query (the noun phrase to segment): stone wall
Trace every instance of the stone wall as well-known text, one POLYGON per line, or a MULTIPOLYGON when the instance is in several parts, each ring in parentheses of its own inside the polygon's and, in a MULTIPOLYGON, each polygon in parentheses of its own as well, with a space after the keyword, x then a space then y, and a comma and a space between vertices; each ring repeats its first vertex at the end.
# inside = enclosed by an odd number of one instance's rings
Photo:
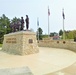
POLYGON ((19 31, 21 32, 17 32, 4 35, 4 39, 3 43, 2 50, 7 52, 21 55, 25 55, 29 54, 38 53, 39 51, 37 43, 36 36, 34 32, 26 31, 19 31))
POLYGON ((55 48, 68 49, 73 51, 76 52, 76 43, 72 41, 66 41, 68 40, 62 41, 64 40, 57 40, 59 41, 55 40, 43 40, 38 42, 40 43, 38 45, 41 47, 51 47, 55 48))

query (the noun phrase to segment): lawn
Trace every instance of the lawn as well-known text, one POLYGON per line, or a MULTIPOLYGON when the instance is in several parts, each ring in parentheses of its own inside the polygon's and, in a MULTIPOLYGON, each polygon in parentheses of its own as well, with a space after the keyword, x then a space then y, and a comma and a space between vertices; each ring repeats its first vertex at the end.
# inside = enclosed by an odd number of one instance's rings
POLYGON ((0 47, 2 47, 2 44, 0 44, 0 47))

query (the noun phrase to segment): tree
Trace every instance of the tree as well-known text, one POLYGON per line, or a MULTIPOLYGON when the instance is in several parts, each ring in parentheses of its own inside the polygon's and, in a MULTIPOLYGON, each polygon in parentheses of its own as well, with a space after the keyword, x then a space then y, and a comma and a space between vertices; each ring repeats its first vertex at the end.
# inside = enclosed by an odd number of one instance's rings
POLYGON ((73 33, 73 31, 70 31, 68 35, 69 40, 70 39, 73 39, 74 38, 73 33))
POLYGON ((21 19, 16 17, 11 20, 11 25, 10 23, 11 27, 11 32, 13 32, 21 30, 21 26, 22 28, 21 23, 21 19))
POLYGON ((4 32, 4 34, 11 32, 10 31, 10 19, 9 18, 4 15, 6 14, 3 14, 1 18, 0 16, 0 30, 4 32))
POLYGON ((17 21, 21 19, 19 18, 15 17, 10 21, 13 23, 17 22, 17 21))
POLYGON ((73 31, 67 31, 65 32, 66 36, 66 39, 75 39, 76 37, 76 30, 71 30, 73 31))
POLYGON ((73 36, 76 37, 76 30, 73 31, 73 36))
POLYGON ((59 34, 55 32, 51 32, 53 33, 50 33, 50 37, 54 37, 52 36, 59 34))
POLYGON ((37 40, 39 35, 39 40, 42 40, 42 34, 43 30, 39 27, 37 33, 37 40))
POLYGON ((3 14, 1 18, 0 16, 0 43, 2 43, 3 37, 3 35, 10 32, 10 19, 9 18, 4 15, 6 14, 3 14))
POLYGON ((62 34, 63 36, 63 31, 61 29, 59 32, 60 37, 62 34))

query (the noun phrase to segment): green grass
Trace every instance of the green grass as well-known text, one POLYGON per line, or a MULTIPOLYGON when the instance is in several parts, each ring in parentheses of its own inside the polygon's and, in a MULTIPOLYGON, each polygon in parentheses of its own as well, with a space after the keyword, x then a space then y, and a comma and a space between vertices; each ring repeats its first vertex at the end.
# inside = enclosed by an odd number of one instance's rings
POLYGON ((2 47, 2 44, 0 44, 0 47, 2 47))

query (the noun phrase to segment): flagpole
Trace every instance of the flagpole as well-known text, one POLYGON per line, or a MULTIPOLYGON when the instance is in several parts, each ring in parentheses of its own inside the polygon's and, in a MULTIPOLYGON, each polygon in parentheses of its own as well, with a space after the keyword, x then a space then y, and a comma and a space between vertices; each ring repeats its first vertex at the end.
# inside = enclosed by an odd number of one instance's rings
POLYGON ((64 18, 63 20, 63 40, 65 40, 65 36, 64 25, 64 18))
POLYGON ((48 39, 49 37, 49 15, 48 17, 48 39))
POLYGON ((49 24, 49 14, 50 16, 49 5, 48 8, 48 39, 49 37, 49 32, 50 30, 49 27, 50 29, 49 24))
POLYGON ((38 40, 38 44, 39 42, 39 18, 37 18, 37 28, 38 40))
POLYGON ((65 40, 65 34, 64 23, 65 16, 64 13, 64 9, 62 9, 63 11, 62 10, 63 14, 63 40, 65 40))

